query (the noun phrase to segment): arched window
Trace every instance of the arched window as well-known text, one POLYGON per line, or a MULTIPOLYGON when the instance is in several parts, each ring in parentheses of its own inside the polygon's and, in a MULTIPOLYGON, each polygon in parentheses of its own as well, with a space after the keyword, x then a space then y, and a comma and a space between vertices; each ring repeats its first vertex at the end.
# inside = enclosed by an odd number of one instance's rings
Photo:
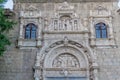
POLYGON ((31 23, 27 25, 26 24, 25 31, 25 39, 36 39, 37 28, 36 25, 35 25, 31 23))
POLYGON ((96 38, 107 38, 107 28, 106 24, 101 22, 102 23, 99 23, 95 25, 96 33, 96 38))

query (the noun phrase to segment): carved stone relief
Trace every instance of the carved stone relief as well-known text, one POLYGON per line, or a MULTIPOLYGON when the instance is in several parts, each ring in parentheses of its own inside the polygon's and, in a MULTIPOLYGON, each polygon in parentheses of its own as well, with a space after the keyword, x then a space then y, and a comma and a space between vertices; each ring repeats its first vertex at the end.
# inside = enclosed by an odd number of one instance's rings
POLYGON ((105 5, 105 3, 100 3, 102 4, 96 4, 96 6, 94 6, 93 10, 90 10, 90 25, 91 39, 90 44, 91 42, 91 46, 96 47, 94 46, 102 48, 107 48, 112 46, 113 47, 114 46, 115 48, 115 44, 113 30, 113 25, 112 21, 113 19, 112 12, 109 8, 108 10, 108 6, 105 5), (107 26, 107 33, 108 37, 105 39, 98 40, 96 37, 96 34, 94 26, 98 23, 99 23, 102 22, 106 24, 107 26))
MULTIPOLYGON (((36 62, 40 63, 40 65, 43 69, 44 65, 45 62, 46 65, 44 66, 49 66, 45 68, 49 68, 50 66, 50 69, 53 68, 52 70, 59 68, 57 69, 62 68, 62 69, 66 68, 67 69, 72 68, 76 68, 80 69, 83 65, 83 62, 81 65, 79 61, 82 61, 78 59, 77 60, 76 56, 75 56, 71 54, 68 53, 70 52, 64 52, 63 50, 63 53, 61 53, 62 51, 60 52, 59 50, 63 49, 62 48, 58 50, 58 47, 57 50, 58 51, 62 54, 57 53, 53 50, 56 50, 55 47, 60 46, 62 45, 62 46, 66 47, 66 50, 70 45, 72 46, 80 49, 86 56, 88 60, 88 68, 89 66, 88 71, 89 75, 87 77, 90 79, 88 80, 92 80, 94 79, 94 75, 96 75, 97 73, 94 74, 94 71, 98 69, 94 69, 93 67, 93 63, 91 57, 91 55, 90 55, 88 50, 84 47, 84 45, 70 40, 65 37, 64 40, 56 42, 52 44, 41 53, 44 53, 39 55, 40 59, 40 60, 36 62), (54 56, 54 57, 53 61, 52 58, 49 56, 54 54, 54 51, 57 56, 54 56), (49 60, 52 61, 48 64, 47 64, 49 60), (46 62, 45 59, 48 59, 46 62), (66 44, 67 43, 67 45, 63 45, 66 44), (50 53, 52 54, 49 54, 50 53), (60 55, 57 55, 58 54, 60 55)), ((39 74, 42 78, 43 76, 42 74, 41 76, 42 73, 43 74, 43 71, 41 71, 41 74, 39 74)), ((64 74, 66 75, 67 74, 66 70, 64 74)), ((73 53, 75 52, 70 51, 73 53)), ((79 58, 82 59, 82 58, 83 57, 79 58)))
POLYGON ((32 17, 36 18, 34 17, 40 17, 41 15, 41 11, 37 9, 39 8, 36 7, 36 5, 27 4, 21 7, 23 7, 23 10, 20 11, 20 17, 28 17, 32 18, 32 17))
POLYGON ((70 10, 74 9, 74 6, 69 5, 65 0, 64 4, 63 2, 62 5, 61 4, 58 8, 58 10, 70 10))
POLYGON ((93 16, 97 17, 98 16, 105 16, 103 17, 107 16, 111 16, 111 11, 106 8, 106 6, 102 5, 98 5, 93 7, 95 8, 94 9, 90 11, 90 15, 93 16))
MULTIPOLYGON (((55 20, 57 19, 53 20, 53 24, 54 28, 53 30, 58 31, 74 31, 78 30, 79 24, 78 23, 78 19, 74 19, 76 20, 72 19, 68 14, 67 16, 63 16, 59 19, 55 20)), ((50 27, 50 26, 49 25, 49 27, 50 27)))
POLYGON ((74 6, 69 5, 67 2, 63 2, 65 3, 60 3, 62 4, 58 6, 57 4, 56 8, 57 7, 55 11, 57 11, 52 15, 54 15, 52 19, 48 21, 48 20, 43 21, 46 23, 44 23, 45 27, 45 31, 53 31, 51 32, 56 31, 54 32, 60 31, 65 32, 63 31, 68 31, 73 32, 74 31, 75 32, 87 30, 85 28, 87 27, 82 27, 85 25, 82 25, 81 21, 78 15, 75 11, 75 10, 74 6))
POLYGON ((29 5, 30 6, 26 7, 26 10, 30 11, 37 10, 37 9, 35 5, 29 5))
POLYGON ((55 60, 53 62, 53 67, 64 68, 79 68, 80 66, 78 61, 77 58, 67 53, 63 53, 65 54, 62 54, 55 58, 55 60))
POLYGON ((20 36, 18 42, 18 46, 21 48, 27 48, 25 46, 31 47, 32 46, 32 48, 36 48, 36 46, 39 47, 41 46, 41 26, 42 28, 41 22, 42 20, 41 15, 41 11, 38 10, 36 6, 37 5, 26 4, 25 6, 25 3, 22 7, 22 10, 20 12, 20 16, 19 14, 21 24, 20 22, 20 36), (36 40, 32 40, 26 41, 24 38, 25 30, 25 26, 30 23, 31 23, 35 24, 38 28, 37 33, 37 42, 36 40), (30 43, 31 45, 27 45, 30 43))
POLYGON ((28 17, 32 18, 32 17, 36 18, 37 17, 41 17, 41 11, 21 11, 20 13, 20 17, 28 17))

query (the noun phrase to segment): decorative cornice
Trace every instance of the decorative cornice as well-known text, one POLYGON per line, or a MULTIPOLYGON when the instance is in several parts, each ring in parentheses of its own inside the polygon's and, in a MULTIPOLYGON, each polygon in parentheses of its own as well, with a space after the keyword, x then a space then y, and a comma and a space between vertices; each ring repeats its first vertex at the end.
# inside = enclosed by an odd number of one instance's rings
MULTIPOLYGON (((39 3, 37 2, 42 3, 51 2, 60 3, 66 1, 64 0, 13 0, 15 4, 16 3, 20 2, 23 3, 39 3)), ((78 3, 79 2, 118 2, 118 0, 65 0, 68 2, 78 3)))

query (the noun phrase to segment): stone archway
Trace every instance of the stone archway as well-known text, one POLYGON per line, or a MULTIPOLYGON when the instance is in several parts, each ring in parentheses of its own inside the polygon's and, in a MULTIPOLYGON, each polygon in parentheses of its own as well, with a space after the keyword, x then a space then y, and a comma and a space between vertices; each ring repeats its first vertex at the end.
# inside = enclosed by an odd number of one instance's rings
POLYGON ((66 77, 70 79, 69 80, 73 79, 77 79, 88 80, 87 77, 89 76, 87 72, 88 70, 88 65, 89 67, 87 60, 86 60, 84 55, 82 55, 82 53, 78 50, 74 48, 75 47, 69 45, 67 46, 62 45, 60 46, 59 44, 59 47, 57 47, 47 54, 45 58, 44 65, 44 70, 45 68, 44 73, 45 73, 44 80, 54 79, 58 79, 62 80, 66 78, 66 77))
MULTIPOLYGON (((70 80, 72 79, 89 80, 98 80, 97 77, 97 65, 93 60, 95 59, 92 59, 93 57, 91 53, 89 52, 92 52, 88 49, 90 48, 85 47, 82 45, 74 41, 66 40, 62 41, 59 41, 52 44, 47 48, 43 48, 45 49, 41 50, 41 53, 38 54, 37 57, 35 68, 35 76, 34 74, 35 80, 49 80, 53 79, 55 80, 55 79, 59 80, 59 79, 61 80, 65 78, 67 73, 67 76, 70 80), (60 56, 64 57, 63 59, 69 58, 68 60, 72 59, 72 58, 76 61, 74 62, 73 63, 74 67, 70 67, 73 65, 67 65, 70 64, 70 62, 68 64, 67 60, 66 62, 61 62, 61 61, 59 62, 58 58, 62 57, 60 56), (69 73, 71 74, 68 75, 68 73, 69 73), (57 65, 55 64, 56 62, 57 64, 57 65), (60 66, 63 65, 63 67, 60 66), (58 64, 60 63, 61 65, 58 64), (62 71, 62 75, 61 73, 62 71)), ((63 61, 65 61, 64 59, 63 61)), ((71 63, 72 64, 72 61, 71 63)))

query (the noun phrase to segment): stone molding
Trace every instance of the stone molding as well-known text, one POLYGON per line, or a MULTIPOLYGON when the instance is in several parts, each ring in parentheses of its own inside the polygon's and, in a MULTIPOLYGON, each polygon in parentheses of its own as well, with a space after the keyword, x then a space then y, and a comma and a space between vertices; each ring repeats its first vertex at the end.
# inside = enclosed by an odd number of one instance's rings
MULTIPOLYGON (((56 0, 58 1, 54 0, 49 0, 51 1, 47 0, 12 0, 16 3, 21 2, 22 3, 26 2, 33 3, 39 3, 37 2, 42 3, 54 2, 57 3, 55 2, 60 3, 66 1, 64 0, 56 0)), ((80 0, 71 0, 73 1, 69 0, 65 0, 68 2, 78 3, 79 2, 117 2, 119 0, 84 0, 86 1, 80 0)))
MULTIPOLYGON (((55 49, 60 47, 61 46, 65 46, 69 48, 70 46, 77 49, 81 52, 82 50, 82 52, 88 61, 88 68, 87 66, 88 70, 87 68, 88 73, 86 73, 91 75, 88 75, 89 79, 88 80, 94 79, 92 80, 97 80, 96 76, 92 76, 95 75, 97 75, 97 73, 94 73, 94 70, 97 70, 98 68, 97 62, 96 64, 94 57, 95 58, 94 54, 92 58, 90 55, 91 53, 92 55, 91 50, 88 49, 90 48, 87 48, 80 44, 73 41, 70 41, 68 38, 67 41, 68 39, 67 43, 68 41, 67 45, 63 45, 64 43, 64 39, 63 41, 59 41, 52 44, 47 48, 48 47, 43 47, 40 52, 37 53, 37 57, 36 61, 37 59, 35 66, 43 67, 42 68, 43 71, 38 70, 40 71, 39 72, 40 74, 38 75, 42 75, 45 71, 47 69, 44 68, 45 66, 44 67, 45 62, 44 62, 46 58, 47 60, 46 56, 51 53, 53 53, 51 52, 55 50, 55 49), (89 72, 90 69, 90 74, 89 72)), ((57 69, 53 68, 46 68, 49 69, 50 71, 50 69, 54 71, 55 70, 57 69)), ((44 76, 40 76, 42 77, 43 80, 44 78, 44 76)), ((35 70, 37 70, 36 68, 35 70)), ((64 54, 64 51, 63 52, 64 54)))
POLYGON ((113 19, 111 11, 106 8, 103 6, 100 5, 98 6, 93 10, 90 10, 90 15, 89 19, 90 23, 90 34, 91 32, 90 36, 91 34, 90 38, 91 46, 95 47, 99 47, 108 48, 108 45, 110 49, 112 47, 110 46, 115 46, 115 43, 113 29, 113 24, 112 23, 113 19), (102 22, 106 24, 107 26, 107 32, 108 38, 104 39, 100 38, 101 39, 97 39, 95 33, 96 35, 95 30, 95 26, 98 22, 99 23, 102 22))

